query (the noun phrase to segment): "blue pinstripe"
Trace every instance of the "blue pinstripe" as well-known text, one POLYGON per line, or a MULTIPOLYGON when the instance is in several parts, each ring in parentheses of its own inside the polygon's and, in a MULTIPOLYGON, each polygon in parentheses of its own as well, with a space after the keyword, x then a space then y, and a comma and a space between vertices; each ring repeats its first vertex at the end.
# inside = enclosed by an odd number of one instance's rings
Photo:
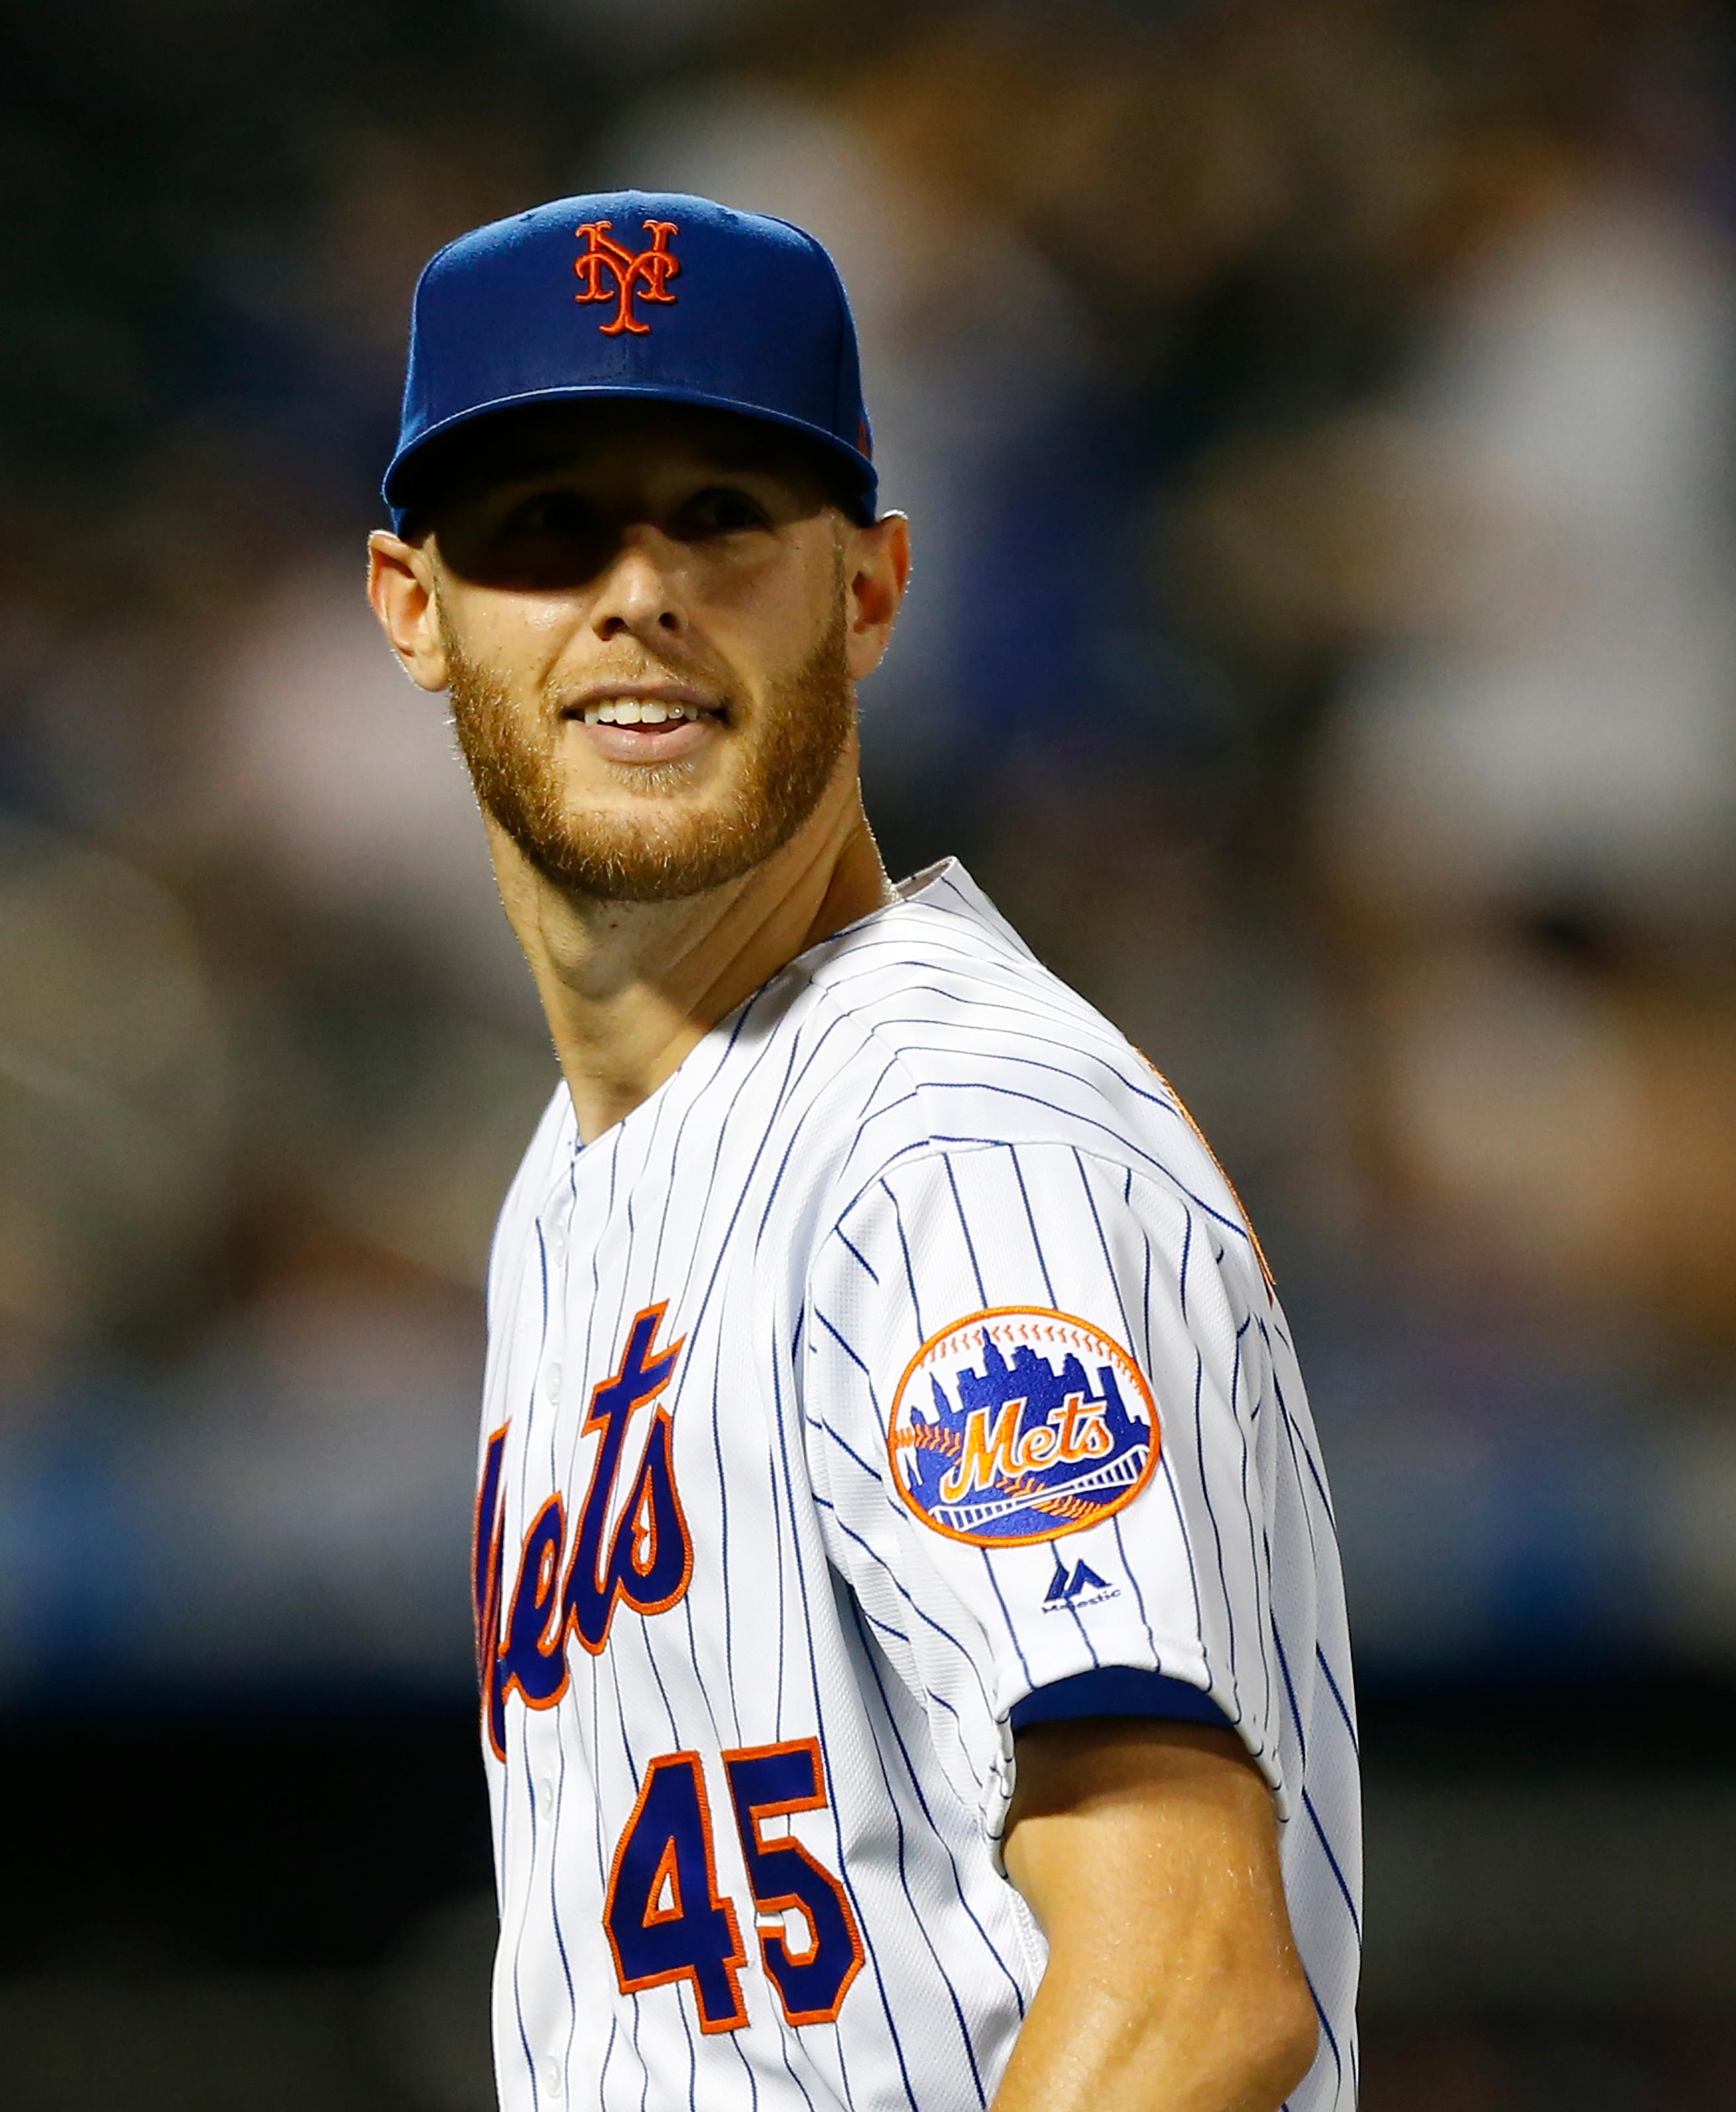
POLYGON ((1316 1641, 1315 1652, 1317 1663, 1325 1679, 1353 1750, 1359 1753, 1360 1748, 1357 1729, 1337 1680, 1320 1645, 1316 1641))

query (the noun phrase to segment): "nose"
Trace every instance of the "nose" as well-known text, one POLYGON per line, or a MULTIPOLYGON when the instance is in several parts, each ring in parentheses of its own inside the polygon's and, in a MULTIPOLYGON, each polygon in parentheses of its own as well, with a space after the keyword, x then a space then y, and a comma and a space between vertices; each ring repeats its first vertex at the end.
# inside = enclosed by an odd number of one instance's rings
POLYGON ((679 546, 653 529, 634 527, 625 531, 620 548, 601 582, 591 612, 592 628, 599 638, 607 641, 626 635, 648 644, 654 639, 682 635, 687 627, 682 581, 679 546))

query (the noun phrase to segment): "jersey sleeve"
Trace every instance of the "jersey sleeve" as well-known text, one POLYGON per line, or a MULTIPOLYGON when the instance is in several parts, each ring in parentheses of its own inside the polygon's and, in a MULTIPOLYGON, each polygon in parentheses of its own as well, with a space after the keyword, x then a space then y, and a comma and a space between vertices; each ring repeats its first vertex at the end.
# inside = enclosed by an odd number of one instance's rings
POLYGON ((1184 1705, 1148 1712, 1229 1723, 1282 1797, 1265 1486, 1275 1426, 1266 1292, 1243 1226, 1164 1175, 1056 1143, 932 1148, 899 1160, 850 1204, 816 1254, 803 1312, 802 1393, 807 1445, 833 1563, 856 1597, 866 1635, 929 1716, 941 1746, 977 1711, 1000 1732, 1046 1714, 1100 1713, 1057 1697, 1115 1696, 1136 1674, 1173 1682, 1184 1705))

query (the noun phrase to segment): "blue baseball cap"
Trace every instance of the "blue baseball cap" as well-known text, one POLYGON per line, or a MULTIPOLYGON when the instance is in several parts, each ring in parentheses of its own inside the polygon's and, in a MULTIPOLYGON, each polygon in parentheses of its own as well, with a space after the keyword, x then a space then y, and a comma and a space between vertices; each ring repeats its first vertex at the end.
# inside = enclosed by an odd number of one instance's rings
POLYGON ((816 239, 788 223, 688 195, 625 191, 562 198, 469 232, 441 250, 425 268, 416 290, 398 444, 381 487, 396 527, 402 530, 423 452, 456 430, 520 407, 562 400, 654 399, 708 407, 767 422, 812 444, 833 473, 843 502, 861 519, 874 518, 877 488, 853 321, 837 267, 816 239))

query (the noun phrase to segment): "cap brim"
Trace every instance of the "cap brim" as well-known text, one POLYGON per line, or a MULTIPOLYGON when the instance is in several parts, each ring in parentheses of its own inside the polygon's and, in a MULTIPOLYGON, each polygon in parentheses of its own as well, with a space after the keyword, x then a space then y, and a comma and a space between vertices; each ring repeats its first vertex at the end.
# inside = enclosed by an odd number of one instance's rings
POLYGON ((717 394, 661 385, 610 384, 559 386, 519 393, 469 407, 429 426, 395 454, 382 480, 381 493, 399 526, 413 507, 428 503, 428 491, 418 486, 415 473, 434 445, 448 436, 503 414, 547 403, 566 401, 648 401, 675 403, 723 412, 781 430, 812 446, 839 477, 841 488, 859 520, 868 524, 875 517, 878 473, 861 453, 828 430, 804 421, 717 394))

